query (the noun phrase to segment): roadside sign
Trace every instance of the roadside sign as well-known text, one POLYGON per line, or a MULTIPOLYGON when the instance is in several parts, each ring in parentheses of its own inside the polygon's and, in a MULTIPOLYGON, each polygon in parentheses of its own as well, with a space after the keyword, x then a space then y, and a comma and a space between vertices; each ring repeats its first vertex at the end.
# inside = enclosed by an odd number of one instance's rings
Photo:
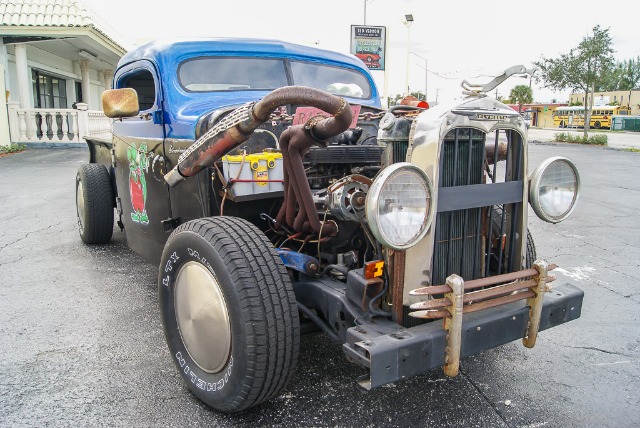
POLYGON ((350 52, 362 60, 369 69, 374 70, 385 70, 386 46, 386 27, 382 26, 369 26, 351 25, 351 47, 350 52))

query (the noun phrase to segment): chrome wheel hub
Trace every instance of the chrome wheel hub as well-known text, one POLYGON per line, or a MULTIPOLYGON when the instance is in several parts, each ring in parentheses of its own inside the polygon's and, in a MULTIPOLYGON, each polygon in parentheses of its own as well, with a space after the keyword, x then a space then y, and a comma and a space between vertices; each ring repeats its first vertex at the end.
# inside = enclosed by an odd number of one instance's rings
POLYGON ((210 373, 216 373, 222 370, 229 358, 231 347, 231 333, 229 317, 226 303, 218 282, 211 272, 198 262, 191 261, 182 266, 177 275, 175 290, 175 309, 178 326, 184 344, 190 356, 201 369, 210 373))

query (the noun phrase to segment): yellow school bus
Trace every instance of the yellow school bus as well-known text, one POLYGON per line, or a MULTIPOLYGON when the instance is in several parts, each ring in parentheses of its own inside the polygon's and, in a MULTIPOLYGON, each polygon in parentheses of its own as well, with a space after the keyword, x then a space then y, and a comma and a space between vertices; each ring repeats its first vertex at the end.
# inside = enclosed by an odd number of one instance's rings
MULTIPOLYGON (((579 128, 584 127, 585 114, 585 110, 583 106, 573 106, 569 107, 558 107, 554 113, 554 126, 561 128, 579 128)), ((591 111, 590 124, 591 128, 599 129, 603 128, 610 129, 613 115, 629 115, 629 108, 625 106, 594 106, 591 111)))

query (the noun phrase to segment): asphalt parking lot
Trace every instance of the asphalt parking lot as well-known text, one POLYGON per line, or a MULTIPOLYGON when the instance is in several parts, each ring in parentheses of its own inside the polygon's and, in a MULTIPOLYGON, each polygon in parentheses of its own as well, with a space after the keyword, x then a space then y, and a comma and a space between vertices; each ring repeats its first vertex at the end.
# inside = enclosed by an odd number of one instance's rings
POLYGON ((581 173, 583 193, 574 215, 560 225, 545 224, 531 213, 530 228, 536 240, 538 256, 558 264, 557 283, 570 282, 586 291, 581 319, 541 333, 532 351, 517 342, 462 360, 461 375, 449 380, 439 370, 367 392, 354 381, 364 372, 346 361, 340 348, 320 335, 303 337, 297 375, 280 396, 270 402, 237 415, 221 415, 204 406, 184 387, 166 349, 158 314, 156 286, 157 269, 127 249, 124 235, 117 230, 109 246, 84 246, 78 237, 75 210, 74 179, 78 166, 88 158, 86 149, 31 150, 0 159, 0 350, 0 426, 206 426, 245 427, 268 426, 363 427, 367 426, 512 427, 640 427, 640 224, 640 153, 578 145, 535 143, 530 146, 529 164, 533 167, 548 156, 563 155, 575 161, 581 173))

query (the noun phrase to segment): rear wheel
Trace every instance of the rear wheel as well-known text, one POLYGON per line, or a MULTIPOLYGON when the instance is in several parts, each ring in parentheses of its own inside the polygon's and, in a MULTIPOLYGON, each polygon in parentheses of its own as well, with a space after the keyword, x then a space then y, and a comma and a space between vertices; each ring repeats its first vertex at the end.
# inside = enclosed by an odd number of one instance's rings
POLYGON ((594 124, 594 126, 596 129, 600 129, 601 127, 601 123, 600 121, 596 121, 594 124))
POLYGON ((256 227, 242 219, 230 217, 218 217, 194 220, 182 225, 173 232, 166 244, 161 261, 158 285, 161 316, 167 343, 173 359, 185 383, 198 398, 219 411, 234 412, 246 409, 276 396, 292 377, 297 361, 299 345, 299 323, 296 299, 286 270, 272 245, 256 227))
POLYGON ((88 244, 103 244, 109 242, 112 236, 114 219, 114 197, 109 173, 104 165, 97 164, 85 164, 79 168, 76 178, 76 202, 79 231, 82 241, 88 244))

